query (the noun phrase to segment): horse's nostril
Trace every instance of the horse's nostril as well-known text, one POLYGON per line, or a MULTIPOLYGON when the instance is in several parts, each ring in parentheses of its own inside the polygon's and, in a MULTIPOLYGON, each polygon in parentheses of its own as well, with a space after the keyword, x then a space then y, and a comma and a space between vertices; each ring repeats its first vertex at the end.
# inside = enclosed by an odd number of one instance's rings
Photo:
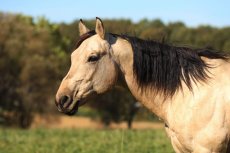
POLYGON ((62 105, 63 104, 67 101, 69 97, 67 96, 62 96, 60 99, 60 104, 62 105))
POLYGON ((61 108, 68 108, 68 107, 72 102, 72 101, 71 97, 65 95, 61 97, 60 100, 60 104, 61 108))

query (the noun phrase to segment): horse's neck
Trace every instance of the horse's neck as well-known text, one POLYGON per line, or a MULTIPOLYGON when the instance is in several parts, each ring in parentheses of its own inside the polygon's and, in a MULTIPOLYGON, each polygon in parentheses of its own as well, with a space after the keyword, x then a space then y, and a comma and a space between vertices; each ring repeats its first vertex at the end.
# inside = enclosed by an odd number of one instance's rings
POLYGON ((147 88, 143 93, 140 89, 134 77, 135 76, 133 70, 133 53, 132 48, 129 42, 125 40, 120 38, 116 38, 116 39, 112 45, 112 54, 113 58, 118 65, 119 68, 121 73, 120 77, 124 79, 126 81, 123 81, 123 86, 128 86, 128 87, 135 98, 145 106, 159 117, 166 121, 166 116, 167 116, 166 112, 167 106, 170 103, 165 100, 163 96, 160 96, 154 93, 153 89, 149 88, 147 88))

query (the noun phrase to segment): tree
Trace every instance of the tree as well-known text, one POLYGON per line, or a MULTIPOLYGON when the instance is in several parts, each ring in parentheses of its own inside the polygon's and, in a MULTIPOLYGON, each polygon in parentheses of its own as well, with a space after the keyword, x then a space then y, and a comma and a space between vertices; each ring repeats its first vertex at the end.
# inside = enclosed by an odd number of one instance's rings
MULTIPOLYGON (((29 127, 33 119, 34 112, 43 113, 57 112, 54 103, 55 94, 61 79, 63 78, 70 66, 70 55, 73 50, 73 46, 77 41, 79 37, 78 30, 78 20, 71 23, 52 23, 44 17, 34 18, 25 15, 4 13, 0 13, 0 74, 0 121, 8 125, 15 125, 26 128, 29 127)), ((106 32, 132 35, 146 39, 155 39, 161 41, 165 36, 169 42, 178 44, 187 45, 195 47, 203 47, 208 46, 218 50, 230 51, 230 27, 218 28, 207 26, 201 26, 194 28, 188 27, 181 22, 177 22, 165 24, 160 20, 152 20, 144 19, 134 24, 131 20, 126 19, 112 20, 108 20, 103 21, 106 27, 106 32)), ((122 89, 116 89, 105 95, 96 99, 91 103, 91 107, 99 111, 102 119, 106 125, 112 121, 119 122, 123 120, 131 123, 135 111, 131 110, 136 102, 130 94, 130 93, 122 89)), ((94 20, 87 20, 86 23, 90 29, 94 29, 94 20)))
POLYGON ((6 124, 15 124, 26 129, 31 124, 33 117, 33 112, 43 112, 51 110, 49 106, 51 101, 53 107, 54 96, 58 81, 62 76, 63 65, 66 61, 65 53, 60 47, 55 46, 61 41, 56 37, 59 37, 57 29, 51 24, 47 22, 38 23, 38 24, 31 22, 31 18, 26 16, 5 14, 1 14, 0 26, 4 28, 2 33, 0 33, 0 44, 1 48, 0 53, 0 68, 1 73, 6 75, 1 76, 0 81, 2 84, 0 88, 0 105, 2 109, 1 115, 5 120, 6 124))
POLYGON ((112 122, 116 122, 118 123, 122 121, 126 121, 129 128, 131 128, 131 123, 132 125, 133 118, 137 112, 139 107, 135 108, 134 109, 136 101, 132 95, 131 96, 130 92, 125 89, 121 88, 116 88, 101 96, 96 98, 97 99, 90 102, 90 106, 98 111, 101 117, 101 119, 105 126, 107 126, 112 122))

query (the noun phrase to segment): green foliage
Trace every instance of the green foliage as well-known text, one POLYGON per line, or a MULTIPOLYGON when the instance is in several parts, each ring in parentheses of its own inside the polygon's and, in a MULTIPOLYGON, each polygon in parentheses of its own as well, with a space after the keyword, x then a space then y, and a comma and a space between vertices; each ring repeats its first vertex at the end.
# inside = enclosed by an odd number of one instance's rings
MULTIPOLYGON (((78 20, 72 23, 51 23, 45 17, 41 17, 34 19, 31 17, 18 14, 0 13, 0 74, 0 121, 7 125, 16 125, 22 127, 28 127, 32 121, 33 117, 33 112, 47 113, 48 112, 57 112, 54 103, 55 93, 61 80, 64 76, 69 68, 70 64, 70 55, 78 38, 78 20)), ((230 51, 230 27, 221 28, 217 28, 209 26, 200 26, 196 28, 191 28, 180 22, 165 24, 159 19, 153 20, 144 19, 134 24, 131 20, 126 19, 112 20, 106 19, 104 23, 107 32, 134 35, 146 39, 155 39, 160 41, 164 38, 169 42, 174 44, 198 47, 211 47, 218 50, 230 51)), ((112 93, 108 94, 93 101, 91 107, 97 110, 102 119, 106 123, 113 121, 119 122, 128 118, 131 106, 135 100, 130 95, 128 91, 112 91, 112 93)), ((95 20, 89 20, 84 22, 92 29, 94 28, 95 20)))
POLYGON ((32 130, 6 130, 0 129, 0 152, 7 153, 16 153, 20 152, 27 153, 77 153, 151 153, 155 152, 160 153, 174 153, 168 138, 166 138, 166 134, 161 129, 155 130, 75 130, 77 129, 67 130, 40 129, 32 130))
POLYGON ((91 107, 97 110, 98 110, 99 114, 101 117, 102 122, 107 126, 108 125, 113 121, 113 122, 117 122, 124 121, 122 120, 128 121, 132 114, 130 114, 133 108, 134 103, 136 102, 132 95, 129 92, 122 88, 118 88, 110 91, 103 95, 98 96, 96 99, 97 100, 91 100, 91 102, 89 104, 91 107))
POLYGON ((76 115, 79 116, 88 117, 92 119, 97 120, 100 116, 97 110, 91 107, 85 106, 83 107, 81 107, 78 111, 76 115))
POLYGON ((0 105, 3 111, 0 115, 5 119, 6 125, 14 124, 25 128, 29 126, 32 120, 32 112, 40 112, 51 111, 49 105, 51 105, 51 98, 53 103, 55 89, 58 85, 58 81, 62 76, 63 65, 67 59, 61 45, 66 43, 65 42, 59 44, 60 40, 58 39, 60 37, 58 30, 58 26, 50 23, 44 19, 39 19, 37 23, 33 22, 32 18, 20 15, 2 14, 1 12, 0 17, 0 25, 3 29, 0 33, 0 71, 2 75, 0 79, 1 84, 0 91, 0 105))

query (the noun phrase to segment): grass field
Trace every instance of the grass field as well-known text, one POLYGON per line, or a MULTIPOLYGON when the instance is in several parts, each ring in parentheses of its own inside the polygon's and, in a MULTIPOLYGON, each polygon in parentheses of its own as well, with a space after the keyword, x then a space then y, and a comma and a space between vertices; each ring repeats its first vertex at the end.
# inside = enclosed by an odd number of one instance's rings
POLYGON ((29 130, 7 129, 0 129, 0 153, 173 153, 170 143, 163 130, 159 129, 153 130, 90 130, 68 129, 35 129, 29 130))

